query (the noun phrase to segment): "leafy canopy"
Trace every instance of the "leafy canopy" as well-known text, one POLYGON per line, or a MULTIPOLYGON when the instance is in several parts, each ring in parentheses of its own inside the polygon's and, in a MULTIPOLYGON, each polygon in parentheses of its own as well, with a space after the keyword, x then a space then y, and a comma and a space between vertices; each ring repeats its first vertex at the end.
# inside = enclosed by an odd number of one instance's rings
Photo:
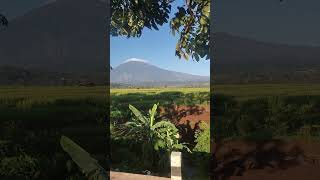
POLYGON ((176 45, 175 54, 180 58, 182 57, 186 59, 192 58, 198 61, 202 58, 209 59, 209 45, 210 23, 210 0, 186 0, 182 6, 178 6, 173 18, 170 19, 169 15, 172 11, 172 5, 175 0, 112 0, 111 7, 111 12, 112 10, 110 33, 113 36, 140 37, 144 28, 158 30, 160 26, 164 25, 165 23, 169 23, 173 35, 179 34, 180 36, 176 45))
POLYGON ((6 17, 4 15, 0 14, 0 29, 5 28, 8 26, 8 21, 6 17))

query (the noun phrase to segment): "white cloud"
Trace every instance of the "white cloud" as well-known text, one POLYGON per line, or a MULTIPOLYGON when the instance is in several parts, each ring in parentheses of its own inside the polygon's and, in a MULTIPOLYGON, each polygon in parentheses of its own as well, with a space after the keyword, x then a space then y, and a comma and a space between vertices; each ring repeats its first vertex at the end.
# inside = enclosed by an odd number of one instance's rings
POLYGON ((126 60, 122 63, 133 62, 137 62, 150 63, 148 60, 146 60, 135 58, 131 58, 126 60))

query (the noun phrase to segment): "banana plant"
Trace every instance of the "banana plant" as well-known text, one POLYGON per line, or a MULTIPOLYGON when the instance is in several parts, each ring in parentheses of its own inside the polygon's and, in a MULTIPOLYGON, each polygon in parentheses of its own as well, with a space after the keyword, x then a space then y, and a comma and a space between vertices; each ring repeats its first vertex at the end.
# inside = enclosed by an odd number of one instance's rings
POLYGON ((131 120, 127 122, 116 127, 115 136, 137 142, 141 144, 142 160, 143 166, 148 167, 153 166, 156 162, 161 168, 167 161, 167 155, 174 151, 185 149, 189 152, 191 152, 187 146, 183 143, 179 143, 179 137, 178 130, 175 125, 170 122, 165 120, 157 121, 156 116, 157 112, 158 104, 154 104, 152 108, 149 111, 148 115, 144 116, 140 111, 133 106, 129 104, 129 108, 134 116, 131 120))
MULTIPOLYGON (((178 129, 171 122, 163 120, 156 123, 156 116, 158 104, 154 104, 152 108, 149 111, 149 116, 147 117, 143 115, 140 111, 133 106, 129 104, 129 108, 135 116, 132 120, 122 125, 116 130, 119 137, 123 137, 130 138, 137 140, 141 140, 142 144, 142 153, 145 157, 147 163, 154 163, 153 154, 153 150, 164 150, 170 153, 171 151, 176 150, 180 150, 184 148, 189 152, 191 152, 185 144, 178 142, 178 129), (154 149, 150 149, 151 146, 154 149)), ((72 159, 78 166, 87 177, 91 180, 104 180, 108 179, 108 174, 106 170, 99 165, 97 160, 91 157, 91 155, 78 145, 66 136, 62 136, 60 142, 62 149, 69 154, 72 159)))
POLYGON ((154 104, 152 108, 150 109, 147 117, 143 115, 140 111, 133 106, 129 104, 129 108, 134 115, 134 118, 132 118, 132 121, 127 122, 117 128, 117 133, 119 137, 123 137, 143 142, 144 144, 148 144, 153 146, 154 150, 165 150, 169 151, 187 149, 190 153, 190 151, 184 143, 179 143, 179 138, 178 130, 175 125, 168 121, 162 120, 157 122, 156 119, 157 109, 159 104, 154 104))

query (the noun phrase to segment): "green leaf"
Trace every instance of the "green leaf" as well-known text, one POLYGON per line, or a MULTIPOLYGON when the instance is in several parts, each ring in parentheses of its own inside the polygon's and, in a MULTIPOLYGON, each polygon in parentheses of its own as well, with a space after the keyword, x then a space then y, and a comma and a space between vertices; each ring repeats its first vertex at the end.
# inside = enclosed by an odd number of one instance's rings
POLYGON ((150 127, 152 127, 154 123, 155 116, 157 111, 156 112, 158 105, 159 104, 154 104, 152 109, 150 113, 150 127))
POLYGON ((99 165, 97 160, 91 157, 91 155, 70 139, 68 137, 62 136, 60 140, 60 143, 63 150, 69 154, 72 159, 80 168, 86 175, 91 174, 94 172, 104 172, 104 174, 106 174, 104 169, 99 165))
POLYGON ((154 23, 151 24, 154 29, 159 30, 156 24, 154 23))
POLYGON ((133 106, 131 105, 129 105, 129 108, 132 112, 137 118, 137 119, 143 123, 146 123, 147 121, 146 117, 142 115, 140 111, 133 106))

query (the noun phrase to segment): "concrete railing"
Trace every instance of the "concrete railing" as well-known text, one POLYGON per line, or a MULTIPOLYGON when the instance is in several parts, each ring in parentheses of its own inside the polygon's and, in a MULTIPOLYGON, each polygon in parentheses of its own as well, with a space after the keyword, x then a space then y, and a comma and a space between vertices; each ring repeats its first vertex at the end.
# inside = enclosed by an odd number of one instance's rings
POLYGON ((181 165, 182 158, 181 157, 181 152, 172 152, 171 155, 171 159, 170 157, 171 163, 171 180, 182 180, 181 165))

